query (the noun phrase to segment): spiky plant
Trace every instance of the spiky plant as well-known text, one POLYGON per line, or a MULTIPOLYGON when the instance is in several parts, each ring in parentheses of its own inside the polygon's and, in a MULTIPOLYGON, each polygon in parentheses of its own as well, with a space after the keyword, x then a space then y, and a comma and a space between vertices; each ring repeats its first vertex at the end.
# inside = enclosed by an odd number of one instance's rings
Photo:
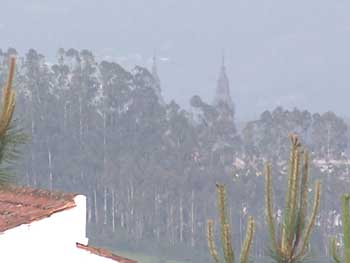
POLYGON ((19 151, 17 146, 25 142, 25 136, 20 129, 18 129, 14 120, 13 119, 13 115, 15 107, 15 93, 12 88, 15 71, 15 58, 11 56, 9 64, 9 70, 7 80, 3 88, 2 93, 2 102, 0 116, 0 187, 4 187, 13 179, 13 175, 12 170, 14 162, 18 157, 19 151))
POLYGON ((344 194, 342 197, 342 218, 343 240, 343 260, 338 254, 337 247, 335 238, 332 239, 332 244, 331 249, 333 261, 337 263, 343 262, 346 263, 350 263, 350 225, 349 216, 350 218, 349 211, 349 202, 350 198, 349 194, 344 194))
POLYGON ((279 227, 279 232, 275 233, 277 228, 274 217, 272 202, 271 170, 271 166, 268 162, 265 167, 265 196, 266 214, 270 240, 271 242, 270 253, 275 262, 282 263, 287 263, 302 262, 306 258, 309 246, 309 242, 311 233, 315 224, 316 218, 318 212, 320 200, 320 193, 321 185, 319 181, 315 181, 314 197, 312 211, 307 221, 307 206, 309 167, 309 157, 307 151, 301 151, 300 143, 296 135, 290 135, 291 147, 289 161, 288 185, 282 221, 279 227))
MULTIPOLYGON (((216 185, 217 199, 217 206, 218 210, 220 227, 221 239, 221 246, 222 246, 224 262, 227 263, 235 263, 234 255, 234 251, 232 247, 231 233, 230 226, 228 220, 227 213, 225 187, 222 185, 218 184, 216 185)), ((240 263, 249 263, 249 253, 254 233, 254 221, 252 217, 249 217, 248 220, 246 234, 245 239, 243 245, 241 249, 240 258, 240 263)), ((209 251, 214 263, 218 263, 221 262, 219 255, 217 251, 214 239, 213 220, 208 220, 207 225, 207 238, 209 251)))

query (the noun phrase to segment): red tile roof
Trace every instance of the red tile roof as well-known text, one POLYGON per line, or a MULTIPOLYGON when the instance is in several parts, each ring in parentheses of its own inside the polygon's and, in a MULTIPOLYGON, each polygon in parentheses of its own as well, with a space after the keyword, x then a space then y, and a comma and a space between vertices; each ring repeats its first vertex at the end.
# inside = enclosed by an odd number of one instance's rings
POLYGON ((30 223, 52 215, 53 214, 76 206, 74 198, 77 194, 72 194, 53 192, 46 190, 42 190, 23 187, 8 187, 8 188, 0 190, 0 232, 13 228, 20 225, 30 223))
POLYGON ((98 248, 93 247, 84 245, 79 243, 76 243, 77 247, 84 250, 88 251, 93 254, 103 257, 111 259, 121 263, 136 263, 138 262, 127 258, 126 258, 116 255, 109 251, 104 249, 98 248))

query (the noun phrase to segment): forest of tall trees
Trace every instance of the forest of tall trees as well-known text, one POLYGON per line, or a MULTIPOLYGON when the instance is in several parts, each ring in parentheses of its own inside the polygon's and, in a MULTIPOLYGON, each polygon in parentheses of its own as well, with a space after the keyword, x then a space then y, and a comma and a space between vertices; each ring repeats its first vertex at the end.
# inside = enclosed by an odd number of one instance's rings
POLYGON ((207 259, 205 232, 207 218, 215 218, 215 183, 219 182, 226 185, 230 201, 228 209, 231 222, 235 230, 233 244, 240 244, 243 240, 248 213, 255 218, 257 235, 253 243, 252 256, 263 256, 266 251, 264 244, 266 238, 263 200, 264 180, 262 175, 264 162, 270 159, 273 169, 275 196, 284 196, 281 185, 285 182, 289 146, 288 133, 295 132, 311 152, 311 178, 322 178, 323 184, 321 206, 321 213, 317 220, 314 238, 322 254, 329 254, 327 235, 338 233, 339 221, 338 200, 346 188, 343 181, 349 181, 349 130, 346 122, 331 112, 321 114, 298 110, 286 110, 281 107, 263 112, 257 120, 247 121, 240 131, 236 127, 233 109, 227 105, 206 103, 198 95, 190 98, 190 108, 185 110, 174 101, 165 104, 159 92, 157 79, 147 69, 137 66, 130 72, 114 62, 96 60, 93 53, 87 50, 61 49, 57 51, 57 61, 48 63, 44 56, 32 49, 23 56, 12 48, 0 52, 0 83, 5 83, 9 57, 16 55, 18 63, 14 87, 18 95, 15 117, 21 120, 25 132, 31 139, 25 147, 22 161, 17 171, 19 183, 26 185, 86 194, 88 202, 87 213, 89 239, 116 248, 140 249, 163 248, 171 252, 181 249, 185 258, 207 259))

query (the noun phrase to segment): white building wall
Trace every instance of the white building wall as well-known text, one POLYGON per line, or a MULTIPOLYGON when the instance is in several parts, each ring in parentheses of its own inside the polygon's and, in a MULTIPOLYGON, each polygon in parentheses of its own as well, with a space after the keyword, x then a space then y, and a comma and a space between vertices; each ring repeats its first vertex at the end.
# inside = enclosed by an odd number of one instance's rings
POLYGON ((109 259, 99 257, 76 247, 76 241, 86 245, 88 240, 86 237, 86 196, 79 195, 75 197, 76 207, 65 210, 54 214, 50 217, 28 224, 22 225, 6 231, 0 235, 0 262, 17 263, 15 262, 58 263, 71 263, 78 262, 101 263, 116 262, 109 259))
POLYGON ((98 256, 98 255, 93 254, 88 251, 81 249, 77 249, 76 253, 74 256, 76 259, 75 263, 76 262, 89 263, 116 263, 116 261, 114 260, 98 256))

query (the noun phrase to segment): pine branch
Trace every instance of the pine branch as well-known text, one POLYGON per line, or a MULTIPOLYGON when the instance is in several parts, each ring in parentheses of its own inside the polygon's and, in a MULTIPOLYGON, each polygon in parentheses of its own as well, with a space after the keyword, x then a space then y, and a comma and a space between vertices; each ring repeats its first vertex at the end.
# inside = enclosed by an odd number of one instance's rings
POLYGON ((15 94, 12 88, 12 86, 15 70, 15 58, 11 57, 10 61, 9 70, 7 81, 4 87, 2 93, 2 102, 0 116, 0 187, 3 187, 10 183, 13 179, 13 166, 20 155, 20 150, 19 152, 18 146, 25 143, 26 137, 22 131, 22 130, 17 127, 17 122, 13 120, 13 116, 15 107, 15 94))
POLYGON ((282 222, 280 226, 281 230, 279 234, 279 238, 276 237, 275 228, 273 217, 271 194, 272 194, 271 181, 271 169, 268 163, 265 168, 265 196, 266 214, 270 238, 272 246, 270 256, 277 262, 282 263, 291 263, 300 262, 306 259, 306 254, 312 230, 315 224, 320 202, 320 194, 321 184, 317 180, 315 187, 314 201, 311 215, 306 228, 305 224, 307 204, 308 182, 308 163, 309 161, 307 152, 304 152, 303 158, 302 169, 300 169, 300 160, 301 158, 300 143, 296 135, 290 135, 291 147, 289 161, 288 188, 286 195, 285 207, 282 222), (281 243, 277 244, 277 239, 281 243), (302 171, 301 177, 300 170, 302 171))

